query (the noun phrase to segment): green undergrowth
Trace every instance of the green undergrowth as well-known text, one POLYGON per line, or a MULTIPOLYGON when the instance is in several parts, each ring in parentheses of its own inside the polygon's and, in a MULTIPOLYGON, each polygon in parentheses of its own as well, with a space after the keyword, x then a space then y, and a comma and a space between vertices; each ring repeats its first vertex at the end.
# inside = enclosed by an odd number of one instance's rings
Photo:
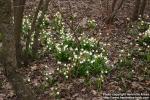
POLYGON ((144 21, 140 19, 140 20, 137 21, 132 23, 128 26, 128 30, 127 30, 129 34, 136 35, 140 33, 142 33, 148 30, 149 28, 150 23, 144 21))
MULTIPOLYGON (((86 82, 91 83, 93 82, 90 82, 91 78, 95 77, 96 79, 95 83, 97 87, 101 88, 102 85, 105 79, 105 77, 109 72, 110 68, 108 62, 109 64, 108 55, 106 50, 104 47, 103 43, 98 40, 94 38, 89 36, 83 32, 82 27, 78 27, 74 32, 69 28, 66 25, 60 13, 58 11, 51 21, 47 17, 49 16, 45 16, 44 22, 39 24, 40 30, 40 35, 39 40, 40 48, 37 55, 40 56, 36 58, 39 58, 46 53, 50 54, 54 57, 57 62, 58 67, 53 74, 51 73, 46 72, 44 75, 46 82, 43 83, 42 88, 45 89, 45 87, 53 86, 57 84, 57 82, 63 81, 75 78, 84 78, 86 82), (77 29, 81 31, 78 33, 77 29)), ((23 38, 25 41, 27 38, 27 34, 29 33, 31 20, 30 22, 29 18, 24 20, 23 33, 24 33, 23 38)), ((97 23, 93 20, 89 19, 87 22, 87 27, 90 31, 95 29, 97 23)), ((33 36, 31 36, 31 41, 29 50, 24 49, 25 52, 32 57, 33 36)))
MULTIPOLYGON (((50 38, 48 44, 48 48, 54 56, 57 61, 57 63, 60 67, 57 69, 59 74, 65 78, 66 79, 80 77, 93 77, 91 76, 99 77, 107 74, 109 69, 107 65, 108 62, 107 53, 102 43, 99 43, 95 38, 86 36, 85 34, 81 34, 81 36, 77 37, 75 37, 73 33, 67 32, 64 25, 62 25, 63 21, 62 17, 61 17, 60 13, 57 13, 55 16, 52 26, 54 27, 52 29, 56 31, 58 36, 58 38, 57 39, 53 38, 50 38), (55 25, 54 23, 55 21, 55 25)), ((93 28, 95 24, 93 25, 91 25, 92 23, 90 22, 90 29, 91 27, 93 28)), ((52 33, 51 37, 54 37, 52 33)))
MULTIPOLYGON (((54 18, 51 22, 52 32, 54 33, 49 33, 49 37, 46 40, 46 46, 44 49, 53 55, 57 62, 57 63, 59 66, 55 71, 53 74, 47 74, 45 75, 47 84, 49 84, 49 86, 53 86, 57 84, 57 82, 61 82, 67 80, 73 79, 84 78, 85 80, 85 85, 93 84, 94 85, 95 84, 97 88, 98 87, 101 88, 103 83, 105 79, 105 76, 109 73, 110 69, 108 65, 109 61, 107 52, 102 43, 95 39, 95 38, 87 36, 83 33, 79 36, 77 37, 69 31, 69 29, 65 27, 64 23, 63 25, 63 20, 60 13, 57 13, 54 17, 54 18), (92 82, 91 79, 93 77, 97 78, 96 79, 94 84, 92 82)), ((95 21, 88 21, 87 26, 88 28, 88 26, 92 29, 94 29, 95 25, 95 21)))

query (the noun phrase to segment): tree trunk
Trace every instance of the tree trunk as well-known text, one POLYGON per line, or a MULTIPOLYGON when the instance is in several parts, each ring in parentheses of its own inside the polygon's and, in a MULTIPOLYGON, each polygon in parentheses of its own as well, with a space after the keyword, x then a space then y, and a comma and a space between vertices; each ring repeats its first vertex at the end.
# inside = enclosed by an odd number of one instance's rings
POLYGON ((33 20, 31 24, 31 29, 28 35, 26 43, 26 49, 28 50, 30 46, 31 38, 32 35, 35 30, 36 24, 37 19, 39 11, 40 11, 43 1, 44 0, 40 0, 37 8, 35 12, 34 16, 32 20, 33 20))
POLYGON ((106 19, 106 23, 109 24, 111 24, 112 23, 115 16, 122 6, 125 1, 126 0, 120 0, 119 4, 115 10, 114 8, 114 10, 110 16, 106 19))
POLYGON ((147 0, 142 0, 141 7, 140 6, 139 16, 140 14, 142 19, 143 18, 144 12, 147 2, 147 0))
POLYGON ((39 42, 38 38, 39 39, 41 29, 37 26, 39 26, 39 23, 40 25, 42 21, 43 22, 44 17, 48 8, 48 7, 50 0, 45 0, 42 10, 42 13, 38 20, 38 22, 36 24, 36 30, 34 36, 34 40, 32 48, 32 50, 34 57, 36 57, 38 50, 39 42))
POLYGON ((132 21, 134 21, 138 19, 139 15, 139 11, 141 0, 136 0, 134 9, 133 10, 132 21))
POLYGON ((112 5, 112 12, 113 12, 116 6, 117 0, 113 0, 112 5))
POLYGON ((4 72, 9 82, 12 84, 13 88, 14 89, 17 96, 17 100, 36 100, 35 97, 35 96, 31 89, 26 85, 25 84, 23 79, 21 75, 19 74, 17 65, 16 52, 15 37, 15 33, 14 35, 13 29, 11 13, 11 0, 0 0, 0 31, 3 35, 2 45, 3 51, 3 66, 5 70, 5 72, 4 72))
POLYGON ((22 26, 23 16, 25 1, 27 0, 13 0, 14 15, 14 31, 15 35, 16 49, 16 53, 17 63, 19 67, 21 65, 22 55, 21 57, 22 53, 21 40, 22 30, 22 26))

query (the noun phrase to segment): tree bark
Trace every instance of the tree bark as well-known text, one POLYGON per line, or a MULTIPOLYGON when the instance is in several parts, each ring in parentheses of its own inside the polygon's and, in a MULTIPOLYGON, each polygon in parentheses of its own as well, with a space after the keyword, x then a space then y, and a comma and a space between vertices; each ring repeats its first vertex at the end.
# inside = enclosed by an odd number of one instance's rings
POLYGON ((120 0, 118 7, 115 9, 114 10, 110 16, 106 19, 106 23, 108 24, 112 23, 114 18, 118 11, 119 9, 120 11, 120 9, 125 1, 126 0, 120 0))
POLYGON ((112 12, 113 12, 116 6, 117 0, 113 0, 112 5, 112 12))
POLYGON ((139 16, 140 14, 142 19, 143 18, 144 12, 147 2, 147 0, 142 0, 141 7, 140 6, 139 16))
POLYGON ((33 20, 31 24, 31 29, 28 35, 26 43, 26 49, 28 50, 30 45, 31 39, 31 37, 34 31, 35 31, 36 23, 39 11, 40 11, 43 1, 44 0, 40 0, 37 8, 34 15, 33 20))
POLYGON ((15 35, 16 49, 16 53, 17 63, 19 67, 21 65, 22 55, 21 39, 22 31, 22 27, 23 15, 25 3, 26 0, 13 0, 14 15, 14 31, 15 35))
POLYGON ((28 87, 25 83, 22 76, 19 73, 17 65, 16 53, 15 36, 13 28, 11 13, 11 0, 0 0, 0 32, 1 33, 3 34, 2 46, 3 50, 3 66, 5 71, 4 72, 9 82, 12 84, 13 88, 14 89, 17 96, 17 100, 36 100, 35 97, 34 93, 32 92, 31 88, 28 87))
POLYGON ((50 0, 45 0, 42 10, 42 13, 38 20, 38 21, 36 24, 36 28, 34 36, 34 40, 32 48, 32 52, 35 58, 36 56, 38 51, 39 41, 40 40, 38 40, 40 35, 40 31, 41 31, 38 27, 40 23, 39 22, 43 22, 44 17, 48 8, 48 7, 50 0))
POLYGON ((136 0, 135 2, 135 6, 133 10, 132 21, 134 21, 138 19, 139 15, 139 11, 141 0, 136 0))

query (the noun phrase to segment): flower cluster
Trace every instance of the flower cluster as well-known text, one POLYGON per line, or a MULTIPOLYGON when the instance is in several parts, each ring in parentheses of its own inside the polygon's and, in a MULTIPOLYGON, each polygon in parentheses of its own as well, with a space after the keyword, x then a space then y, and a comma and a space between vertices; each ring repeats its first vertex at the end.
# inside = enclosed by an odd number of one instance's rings
POLYGON ((88 24, 87 22, 88 28, 93 29, 95 29, 97 25, 95 20, 88 20, 88 24))
MULTIPOLYGON (((67 31, 66 30, 63 24, 63 21, 61 16, 60 13, 57 13, 54 17, 54 21, 53 25, 57 25, 52 28, 55 29, 57 33, 58 32, 59 36, 57 40, 53 40, 53 38, 50 40, 55 41, 53 44, 54 48, 53 49, 53 53, 55 57, 58 61, 57 63, 61 66, 57 69, 60 74, 64 76, 67 80, 69 77, 73 77, 92 76, 96 76, 100 75, 102 76, 109 71, 108 70, 107 64, 109 61, 107 57, 107 54, 105 50, 101 44, 96 39, 92 37, 90 38, 85 35, 75 38, 73 34, 67 31)), ((91 24, 95 22, 94 20, 87 22, 91 24)))

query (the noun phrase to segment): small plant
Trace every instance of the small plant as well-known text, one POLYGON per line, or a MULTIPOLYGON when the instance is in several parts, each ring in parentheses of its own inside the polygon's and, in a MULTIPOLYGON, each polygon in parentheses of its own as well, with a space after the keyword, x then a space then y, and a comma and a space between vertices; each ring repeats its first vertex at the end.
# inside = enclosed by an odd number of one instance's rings
POLYGON ((96 21, 94 20, 88 20, 88 23, 87 24, 89 29, 95 29, 97 24, 96 25, 96 21))
POLYGON ((66 50, 62 51, 58 51, 55 53, 55 57, 58 58, 56 59, 62 62, 69 62, 69 57, 70 59, 71 53, 68 51, 64 51, 66 50))
MULTIPOLYGON (((23 40, 27 39, 27 36, 31 28, 31 22, 30 17, 26 16, 25 16, 23 20, 22 30, 23 34, 23 38, 22 36, 23 40)), ((32 37, 31 36, 31 38, 32 38, 32 37)))
POLYGON ((146 46, 144 47, 150 46, 150 36, 144 36, 143 38, 138 40, 138 44, 141 46, 146 46))
POLYGON ((98 79, 97 77, 95 84, 96 84, 96 88, 99 90, 103 89, 102 88, 102 86, 104 79, 103 75, 102 77, 101 75, 98 79))
POLYGON ((94 49, 98 48, 97 45, 98 47, 97 42, 94 38, 87 39, 89 38, 83 38, 80 43, 81 48, 88 51, 92 50, 96 50, 94 49))
POLYGON ((149 52, 145 52, 143 55, 144 60, 149 63, 150 61, 150 50, 149 52))
POLYGON ((50 24, 52 28, 52 31, 53 29, 55 33, 56 32, 58 34, 60 34, 63 29, 64 25, 63 24, 63 20, 61 14, 58 12, 57 12, 54 17, 54 18, 51 22, 50 24))
POLYGON ((132 65, 132 58, 130 57, 127 57, 120 59, 117 65, 117 66, 122 67, 132 67, 133 63, 132 65))
POLYGON ((130 34, 137 35, 146 31, 149 29, 149 23, 148 23, 144 21, 140 20, 136 22, 131 24, 128 28, 128 33, 130 34))
POLYGON ((142 21, 138 21, 137 23, 137 27, 139 32, 144 32, 149 28, 149 24, 144 21, 140 20, 142 21))

